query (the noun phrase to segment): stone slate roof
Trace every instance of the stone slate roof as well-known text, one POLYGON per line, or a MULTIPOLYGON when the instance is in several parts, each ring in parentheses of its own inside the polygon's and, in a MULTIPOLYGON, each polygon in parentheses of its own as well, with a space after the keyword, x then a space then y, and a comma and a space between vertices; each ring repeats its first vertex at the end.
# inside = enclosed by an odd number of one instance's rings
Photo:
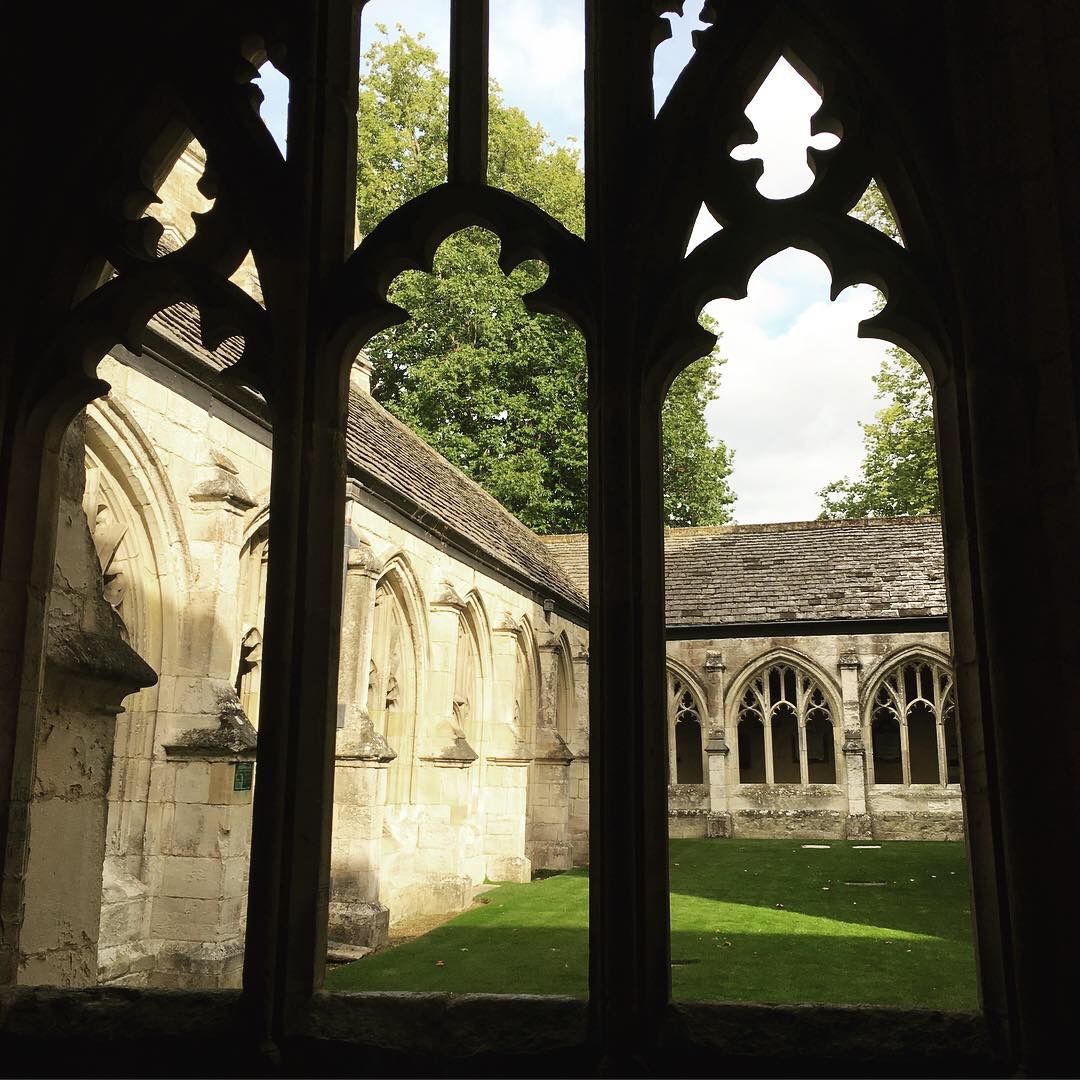
MULTIPOLYGON (((390 414, 369 395, 351 391, 346 437, 349 474, 448 544, 498 566, 535 587, 541 594, 556 599, 583 615, 587 607, 587 599, 541 539, 490 495, 390 414)), ((240 358, 243 339, 230 337, 212 352, 201 345, 198 309, 180 302, 158 313, 150 323, 151 329, 184 348, 190 354, 218 373, 240 358)))
MULTIPOLYGON (((940 520, 930 517, 666 529, 667 626, 682 627, 783 622, 914 618, 946 615, 944 567, 940 520)), ((492 497, 367 395, 351 392, 346 439, 350 475, 449 545, 492 562, 533 587, 583 613, 588 594, 587 535, 538 537, 492 497)), ((159 312, 150 327, 219 373, 240 357, 242 339, 230 338, 212 352, 201 346, 198 309, 182 302, 159 312)))
MULTIPOLYGON (((943 545, 939 518, 918 517, 665 529, 667 626, 683 627, 782 622, 889 619, 944 616, 946 612, 943 545)), ((543 538, 586 596, 588 588, 587 535, 547 536, 543 538)))
POLYGON ((180 302, 159 311, 150 322, 150 328, 175 342, 215 371, 220 372, 240 359, 243 349, 243 338, 231 337, 222 342, 215 351, 206 349, 201 342, 200 316, 197 307, 185 302, 180 302))
POLYGON ((366 394, 351 392, 345 441, 351 471, 377 494, 396 504, 404 497, 407 512, 425 528, 502 565, 518 577, 523 577, 542 591, 584 613, 588 601, 544 542, 489 494, 366 394))

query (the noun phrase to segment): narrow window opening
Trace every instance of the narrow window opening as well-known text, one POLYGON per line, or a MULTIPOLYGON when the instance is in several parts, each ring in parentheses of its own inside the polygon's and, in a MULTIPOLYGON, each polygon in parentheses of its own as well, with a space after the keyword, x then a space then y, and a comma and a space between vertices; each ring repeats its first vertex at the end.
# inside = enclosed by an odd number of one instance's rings
POLYGON ((765 753, 764 726, 756 716, 745 716, 738 722, 738 756, 739 780, 741 784, 764 784, 766 780, 765 767, 765 753))
POLYGON ((798 784, 802 782, 800 762, 798 720, 793 708, 786 703, 778 706, 774 711, 771 722, 771 728, 773 759, 773 781, 778 784, 798 784))

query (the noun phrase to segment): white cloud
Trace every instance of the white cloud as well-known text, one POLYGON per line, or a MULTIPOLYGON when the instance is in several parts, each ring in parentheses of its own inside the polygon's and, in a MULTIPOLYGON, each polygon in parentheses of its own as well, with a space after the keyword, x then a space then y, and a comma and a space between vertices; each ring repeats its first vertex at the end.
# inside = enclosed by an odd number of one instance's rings
POLYGON ((879 406, 872 380, 887 349, 887 343, 856 338, 857 323, 871 313, 876 293, 867 287, 849 288, 834 304, 827 301, 828 273, 819 260, 816 298, 809 302, 806 291, 795 298, 802 310, 787 329, 770 337, 764 326, 773 310, 790 307, 792 295, 777 284, 792 253, 783 253, 763 265, 753 279, 746 301, 716 301, 707 308, 723 330, 721 350, 727 361, 722 370, 720 397, 706 413, 711 433, 736 451, 732 484, 739 497, 735 517, 743 523, 811 519, 821 510, 816 492, 831 481, 857 472, 862 456, 862 433, 857 421, 871 419, 879 406))
POLYGON ((527 0, 501 0, 491 6, 490 72, 503 89, 504 102, 522 109, 531 120, 541 122, 550 135, 560 141, 569 136, 581 139, 583 131, 584 89, 584 14, 582 0, 562 0, 541 5, 527 0))

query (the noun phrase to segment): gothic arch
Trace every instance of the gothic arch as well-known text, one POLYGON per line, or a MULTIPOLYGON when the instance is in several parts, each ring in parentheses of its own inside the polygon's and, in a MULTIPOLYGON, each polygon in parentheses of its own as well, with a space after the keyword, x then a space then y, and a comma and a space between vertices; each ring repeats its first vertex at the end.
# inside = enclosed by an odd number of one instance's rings
POLYGON ((462 724, 466 739, 483 761, 483 745, 490 727, 492 702, 491 686, 492 674, 492 650, 491 627, 483 600, 479 592, 474 589, 469 592, 459 613, 458 658, 455 664, 455 696, 467 690, 468 712, 462 724), (459 668, 464 659, 476 666, 469 678, 469 687, 464 686, 459 668))
POLYGON ((270 507, 266 504, 252 510, 249 514, 240 548, 237 615, 239 623, 235 630, 235 651, 233 669, 236 673, 236 689, 245 713, 251 723, 258 727, 262 681, 262 638, 264 624, 269 555, 270 507))
POLYGON ((872 677, 867 680, 863 713, 864 739, 866 743, 868 779, 871 785, 899 785, 928 784, 946 786, 960 783, 960 761, 955 679, 951 660, 939 650, 922 646, 913 646, 897 650, 875 667, 872 677))
MULTIPOLYGON (((946 652, 934 646, 921 643, 898 647, 879 660, 865 673, 861 681, 863 686, 867 688, 875 686, 883 675, 894 667, 910 659, 925 658, 951 669, 953 665, 952 657, 946 652)), ((870 698, 865 695, 861 695, 865 704, 870 698)))
POLYGON ((542 675, 538 646, 534 630, 526 613, 517 621, 513 723, 519 735, 530 743, 535 743, 540 706, 542 675))
MULTIPOLYGON (((106 597, 121 614, 133 649, 158 673, 170 671, 185 632, 184 613, 192 572, 190 550, 168 474, 148 437, 129 410, 108 396, 88 405, 85 447, 87 479, 84 507, 104 565, 106 597)), ((109 799, 109 822, 106 843, 106 867, 111 859, 122 859, 129 870, 138 868, 143 845, 150 780, 148 764, 155 754, 159 684, 133 694, 117 721, 109 799)))
POLYGON ((707 719, 706 696, 700 684, 686 665, 669 657, 667 661, 667 683, 668 775, 670 784, 705 784, 707 773, 704 751, 707 719))
POLYGON ((740 784, 834 784, 840 782, 842 765, 840 755, 841 696, 817 665, 793 650, 775 649, 745 665, 734 682, 728 698, 728 713, 736 734, 734 757, 729 766, 740 784))
POLYGON ((941 183, 919 151, 927 144, 910 130, 900 135, 909 104, 883 83, 862 43, 839 35, 832 21, 789 3, 751 8, 734 20, 726 16, 696 35, 695 50, 656 117, 661 166, 655 182, 661 192, 654 227, 657 267, 672 268, 671 303, 659 316, 654 336, 655 360, 650 395, 658 407, 674 374, 713 345, 711 337, 695 325, 700 308, 713 297, 742 298, 750 275, 762 261, 791 245, 820 256, 833 276, 834 293, 861 280, 876 286, 886 295, 886 308, 862 324, 860 332, 881 337, 905 348, 923 364, 934 383, 947 379, 952 368, 953 343, 945 311, 956 301, 952 283, 935 269, 949 265, 939 224, 929 220, 923 206, 941 183), (735 161, 727 155, 731 145, 755 140, 754 128, 742 111, 770 70, 782 56, 819 92, 823 102, 812 119, 812 131, 835 133, 841 141, 832 149, 808 151, 815 175, 810 189, 786 199, 768 199, 756 191, 759 161, 735 161), (879 183, 903 230, 904 249, 846 214, 873 179, 879 183), (683 257, 686 241, 702 203, 724 229, 683 257), (687 137, 686 117, 699 116, 708 103, 707 131, 687 137))
POLYGON ((271 507, 268 499, 262 504, 254 508, 248 513, 242 540, 242 546, 249 544, 256 533, 264 531, 268 531, 271 507))
MULTIPOLYGON (((676 674, 693 693, 695 697, 704 709, 707 696, 700 680, 693 670, 686 664, 676 658, 670 656, 666 658, 666 666, 668 671, 676 674)), ((707 715, 703 712, 703 716, 707 715)))
POLYGON ((559 633, 555 643, 556 659, 556 677, 554 709, 555 713, 556 729, 560 737, 569 745, 573 739, 577 723, 576 710, 576 692, 571 647, 568 634, 564 630, 559 633))
POLYGON ((835 717, 839 716, 841 697, 840 689, 835 679, 828 675, 822 667, 809 657, 795 650, 782 647, 778 647, 748 661, 741 667, 731 682, 725 697, 724 717, 731 717, 739 700, 745 691, 748 682, 760 669, 777 663, 793 665, 800 668, 817 681, 825 692, 835 717))
POLYGON ((375 588, 376 608, 372 647, 372 671, 390 660, 395 670, 378 671, 380 703, 369 701, 368 706, 373 719, 384 726, 384 735, 397 756, 388 769, 387 804, 407 804, 413 801, 413 786, 417 752, 418 718, 425 715, 426 691, 429 666, 427 611, 417 577, 405 553, 396 550, 385 562, 375 588), (398 642, 380 641, 379 636, 386 631, 386 619, 380 620, 378 606, 384 593, 396 608, 398 642), (400 651, 396 658, 390 654, 396 649, 400 651))

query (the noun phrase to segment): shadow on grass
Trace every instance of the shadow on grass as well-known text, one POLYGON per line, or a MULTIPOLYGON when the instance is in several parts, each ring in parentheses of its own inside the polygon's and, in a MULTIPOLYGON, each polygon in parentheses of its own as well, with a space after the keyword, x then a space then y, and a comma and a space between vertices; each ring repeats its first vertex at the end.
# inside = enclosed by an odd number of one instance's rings
POLYGON ((840 937, 809 934, 744 933, 732 930, 711 933, 672 932, 672 993, 675 1000, 774 1003, 860 1004, 965 1011, 977 1009, 974 959, 969 947, 934 938, 899 940, 884 931, 877 937, 840 937))
POLYGON ((841 922, 932 936, 967 945, 973 955, 966 855, 962 844, 939 842, 883 842, 879 849, 859 849, 854 842, 831 841, 829 849, 803 849, 800 841, 775 840, 729 841, 671 840, 670 845, 670 881, 673 925, 679 925, 679 905, 694 898, 804 914, 841 922), (852 884, 883 881, 880 885, 852 884))
MULTIPOLYGON (((978 1006, 973 949, 963 846, 932 843, 891 843, 866 852, 838 842, 826 850, 802 849, 797 841, 671 841, 672 980, 674 997, 679 1000, 848 1003, 970 1011, 978 1006), (884 885, 844 884, 884 880, 884 885)), ((418 939, 328 973, 326 989, 550 994, 584 997, 587 993, 588 947, 588 874, 582 869, 521 885, 503 885, 484 895, 484 902, 418 939)))
POLYGON ((364 958, 327 974, 325 985, 328 990, 443 991, 453 993, 514 993, 586 996, 588 961, 588 870, 575 870, 527 883, 502 885, 482 895, 481 903, 418 939, 364 958))
POLYGON ((328 973, 324 987, 329 990, 443 991, 456 994, 473 993, 536 994, 585 997, 587 990, 588 928, 566 929, 513 927, 505 928, 459 926, 457 919, 412 942, 373 955, 328 973))

